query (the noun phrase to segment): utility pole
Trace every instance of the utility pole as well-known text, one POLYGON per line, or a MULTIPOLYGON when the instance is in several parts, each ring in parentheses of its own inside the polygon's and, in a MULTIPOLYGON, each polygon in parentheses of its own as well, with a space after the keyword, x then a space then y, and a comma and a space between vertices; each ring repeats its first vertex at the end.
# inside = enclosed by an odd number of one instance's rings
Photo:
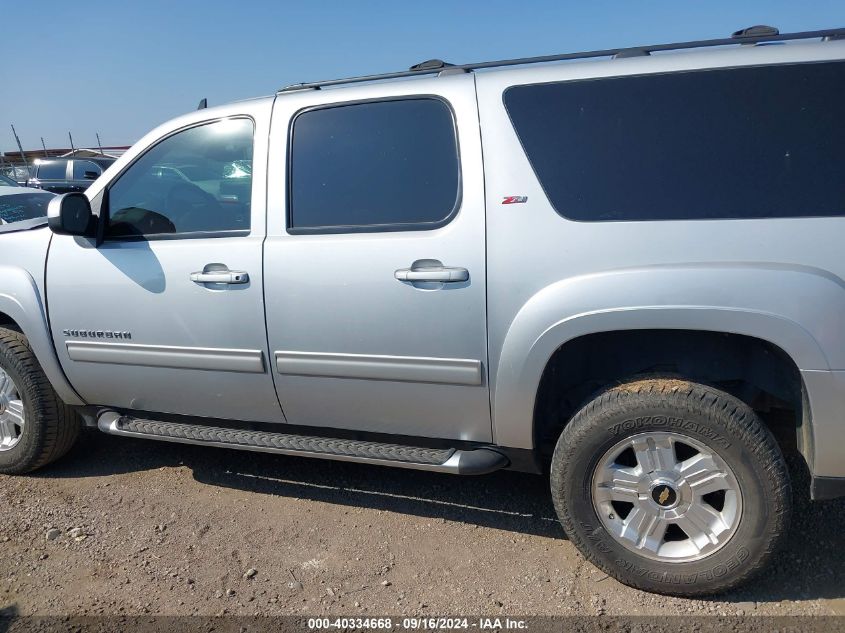
POLYGON ((72 154, 76 151, 75 150, 73 143, 71 132, 70 131, 68 132, 71 148, 71 152, 72 154))
POLYGON ((44 154, 45 158, 49 158, 49 156, 46 147, 43 137, 41 137, 42 147, 44 151, 44 154))
POLYGON ((101 154, 103 154, 103 150, 98 132, 97 131, 96 136, 99 150, 101 154))
POLYGON ((30 178, 31 174, 20 140, 12 123, 11 127, 18 147, 20 152, 20 155, 29 176, 30 178))

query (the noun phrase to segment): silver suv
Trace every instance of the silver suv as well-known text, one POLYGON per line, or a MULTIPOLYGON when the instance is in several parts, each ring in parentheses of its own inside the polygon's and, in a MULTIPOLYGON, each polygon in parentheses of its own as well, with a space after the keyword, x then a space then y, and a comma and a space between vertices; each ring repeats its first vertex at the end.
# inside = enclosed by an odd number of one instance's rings
POLYGON ((25 474, 68 451, 83 423, 117 435, 470 475, 506 468, 549 474, 555 507, 570 539, 593 564, 631 586, 674 595, 707 595, 746 582, 768 562, 787 531, 793 494, 784 454, 802 457, 812 475, 810 493, 816 500, 845 495, 845 261, 841 242, 845 227, 845 30, 782 35, 759 27, 725 39, 455 66, 432 60, 400 73, 296 85, 267 97, 189 113, 150 132, 87 189, 51 200, 47 219, 28 217, 0 229, 0 472, 25 474))

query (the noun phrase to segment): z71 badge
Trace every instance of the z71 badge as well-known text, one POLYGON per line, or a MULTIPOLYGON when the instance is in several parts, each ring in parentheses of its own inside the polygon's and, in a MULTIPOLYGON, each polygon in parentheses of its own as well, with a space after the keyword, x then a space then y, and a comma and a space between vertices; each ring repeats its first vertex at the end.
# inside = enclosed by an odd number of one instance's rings
POLYGON ((527 196, 506 196, 502 202, 503 205, 508 204, 512 204, 523 203, 527 202, 527 196))

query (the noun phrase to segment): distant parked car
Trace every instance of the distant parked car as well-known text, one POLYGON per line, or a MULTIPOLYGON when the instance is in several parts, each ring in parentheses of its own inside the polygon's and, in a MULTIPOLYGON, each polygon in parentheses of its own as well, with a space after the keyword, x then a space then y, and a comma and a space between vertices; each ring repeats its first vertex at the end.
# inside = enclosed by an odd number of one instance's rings
POLYGON ((5 185, 6 178, 2 177, 0 181, 0 232, 4 231, 1 227, 15 223, 17 227, 30 228, 46 222, 47 207, 50 200, 55 197, 52 193, 30 188, 23 187, 15 183, 11 185, 5 185), (28 221, 28 225, 17 224, 28 221))
POLYGON ((23 166, 8 166, 3 168, 0 174, 16 182, 16 184, 23 186, 30 177, 30 173, 27 167, 23 166))
POLYGON ((163 165, 157 165, 152 168, 150 173, 153 177, 167 180, 184 182, 188 183, 192 182, 185 174, 175 167, 163 165))
POLYGON ((115 159, 107 158, 88 158, 80 159, 58 158, 54 159, 37 159, 32 169, 32 177, 26 182, 27 186, 42 189, 56 193, 78 192, 85 191, 115 159))
POLYGON ((249 178, 252 174, 252 160, 236 160, 224 166, 223 174, 224 178, 249 178))

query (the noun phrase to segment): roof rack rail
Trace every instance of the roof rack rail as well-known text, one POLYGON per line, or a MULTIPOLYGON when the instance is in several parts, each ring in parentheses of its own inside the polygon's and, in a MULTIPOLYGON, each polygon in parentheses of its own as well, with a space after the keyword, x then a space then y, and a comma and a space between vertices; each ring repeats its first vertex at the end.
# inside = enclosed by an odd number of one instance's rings
POLYGON ((733 38, 760 36, 770 36, 779 34, 779 30, 775 27, 764 25, 757 25, 738 30, 732 34, 733 38))
POLYGON ((448 67, 454 66, 455 65, 439 59, 430 59, 411 66, 408 70, 414 72, 427 71, 442 70, 448 67))
POLYGON ((410 70, 346 78, 295 84, 281 88, 277 92, 283 92, 365 82, 371 82, 431 74, 438 74, 444 70, 455 71, 465 71, 521 65, 603 57, 620 57, 643 56, 654 52, 709 47, 809 39, 819 38, 826 41, 842 39, 845 35, 845 28, 809 31, 781 34, 774 27, 756 26, 737 31, 730 38, 703 40, 599 50, 493 61, 456 65, 446 64, 440 60, 431 60, 412 66, 410 70))

